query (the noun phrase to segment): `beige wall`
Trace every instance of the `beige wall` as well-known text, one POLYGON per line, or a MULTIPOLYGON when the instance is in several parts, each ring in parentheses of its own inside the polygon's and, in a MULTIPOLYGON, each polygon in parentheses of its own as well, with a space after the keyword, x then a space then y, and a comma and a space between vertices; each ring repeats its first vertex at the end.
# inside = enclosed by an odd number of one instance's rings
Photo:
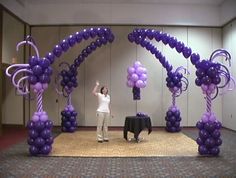
MULTIPOLYGON (((157 59, 143 48, 127 41, 127 35, 133 30, 134 26, 110 26, 116 38, 112 45, 107 45, 98 49, 88 57, 78 70, 78 78, 79 86, 73 93, 73 104, 79 113, 79 125, 86 126, 92 126, 96 125, 95 111, 97 106, 97 100, 91 93, 97 78, 101 83, 107 85, 110 89, 112 113, 116 116, 110 120, 112 126, 123 126, 124 122, 125 116, 135 114, 136 110, 148 113, 151 117, 154 126, 161 126, 165 125, 164 117, 167 109, 171 103, 171 97, 165 83, 166 73, 157 59), (132 92, 130 88, 126 87, 126 70, 135 60, 139 60, 144 64, 148 71, 148 84, 146 88, 141 90, 141 94, 142 100, 137 102, 132 100, 132 92)), ((184 59, 181 55, 165 46, 160 43, 156 43, 166 57, 174 67, 182 65, 188 68, 191 74, 188 76, 190 83, 188 91, 182 94, 177 100, 177 104, 181 110, 182 122, 182 126, 194 126, 204 111, 205 107, 205 102, 201 93, 200 88, 196 87, 195 82, 195 70, 190 61, 184 59)), ((204 58, 208 58, 213 50, 221 47, 221 29, 217 28, 179 27, 154 27, 157 29, 162 30, 176 37, 197 52, 204 58)), ((41 56, 44 56, 46 52, 51 51, 56 44, 65 37, 86 27, 84 26, 65 26, 39 27, 32 27, 32 35, 36 42, 39 48, 41 56)), ((53 79, 50 87, 46 92, 44 99, 44 107, 47 112, 56 125, 60 125, 60 111, 65 107, 65 99, 57 95, 54 90, 53 79), (55 102, 58 98, 58 103, 55 102)), ((62 56, 53 66, 55 70, 58 70, 58 64, 62 61, 67 61, 71 63, 89 42, 83 42, 72 49, 62 56)), ((214 110, 220 120, 222 117, 222 107, 221 96, 214 103, 214 110)), ((31 116, 34 109, 35 103, 31 102, 31 116)))
MULTIPOLYGON (((232 66, 231 65, 230 71, 233 77, 235 78, 236 74, 236 69, 235 71, 236 65, 236 20, 234 20, 223 28, 223 47, 227 49, 230 53, 232 58, 231 62, 232 66)), ((224 95, 223 96, 223 125, 228 128, 235 130, 236 130, 236 112, 235 108, 236 104, 236 90, 228 92, 224 95)), ((225 63, 228 67, 228 61, 227 64, 225 63)))
MULTIPOLYGON (((24 24, 12 16, 10 15, 5 11, 3 11, 3 19, 2 40, 2 63, 9 64, 12 62, 12 58, 15 57, 17 58, 17 63, 23 63, 24 59, 23 50, 23 48, 20 48, 20 50, 17 54, 16 50, 16 46, 17 42, 22 41, 24 38, 24 24)), ((15 90, 15 89, 11 83, 10 78, 6 77, 4 73, 3 82, 3 96, 2 103, 3 101, 2 112, 2 123, 5 124, 13 124, 22 125, 24 121, 23 120, 23 99, 21 96, 17 96, 15 90)))

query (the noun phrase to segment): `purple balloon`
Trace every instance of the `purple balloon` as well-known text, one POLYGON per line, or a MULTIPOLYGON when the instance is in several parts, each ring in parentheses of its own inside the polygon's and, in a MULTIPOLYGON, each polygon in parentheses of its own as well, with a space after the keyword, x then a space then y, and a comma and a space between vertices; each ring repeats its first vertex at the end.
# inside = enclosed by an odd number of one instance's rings
POLYGON ((45 129, 41 132, 40 136, 44 139, 47 139, 51 137, 51 131, 49 129, 45 129))
POLYGON ((38 58, 34 56, 31 56, 29 60, 29 64, 32 68, 33 67, 38 64, 38 58))
POLYGON ((50 137, 45 140, 45 144, 50 145, 53 143, 53 137, 52 136, 50 137))
POLYGON ((31 85, 32 85, 36 84, 38 79, 37 78, 35 75, 29 75, 29 76, 28 80, 31 85))
POLYGON ((139 88, 143 88, 144 84, 142 80, 137 80, 135 84, 135 86, 139 88))
POLYGON ((55 58, 54 54, 50 52, 46 55, 47 60, 48 58, 51 64, 54 62, 55 58))
POLYGON ((80 43, 82 41, 83 37, 82 38, 82 33, 78 32, 76 32, 75 35, 77 43, 80 43))
POLYGON ((32 138, 34 139, 38 137, 38 132, 35 130, 30 130, 28 131, 30 138, 32 138))
POLYGON ((127 72, 129 72, 127 73, 131 75, 135 72, 135 68, 133 67, 128 67, 127 72))
POLYGON ((135 67, 136 69, 142 65, 139 61, 135 61, 134 65, 134 69, 135 67))
POLYGON ((127 86, 130 87, 134 87, 134 82, 132 80, 128 80, 127 82, 127 86))
POLYGON ((145 81, 147 80, 147 75, 143 73, 142 75, 141 73, 140 80, 145 81))
POLYGON ((31 145, 29 149, 30 154, 34 156, 35 156, 39 153, 39 149, 35 146, 31 145))
POLYGON ((41 66, 39 65, 35 65, 32 70, 34 74, 34 75, 38 76, 42 74, 43 71, 41 66))
POLYGON ((51 151, 52 147, 48 145, 44 145, 41 150, 41 153, 45 155, 49 154, 51 151))
POLYGON ((143 67, 139 66, 141 67, 138 67, 136 68, 136 72, 138 75, 142 75, 143 73, 143 67))
POLYGON ((68 39, 68 42, 71 47, 73 47, 75 45, 76 41, 76 37, 74 35, 70 35, 68 39))
POLYGON ((61 56, 62 52, 62 50, 63 50, 61 46, 57 45, 56 45, 53 50, 53 54, 57 57, 59 58, 61 56))
POLYGON ((134 82, 136 82, 139 78, 137 74, 133 73, 131 76, 131 80, 134 82))
POLYGON ((39 137, 35 139, 35 146, 37 146, 39 148, 43 146, 44 146, 45 142, 45 140, 43 138, 39 137))

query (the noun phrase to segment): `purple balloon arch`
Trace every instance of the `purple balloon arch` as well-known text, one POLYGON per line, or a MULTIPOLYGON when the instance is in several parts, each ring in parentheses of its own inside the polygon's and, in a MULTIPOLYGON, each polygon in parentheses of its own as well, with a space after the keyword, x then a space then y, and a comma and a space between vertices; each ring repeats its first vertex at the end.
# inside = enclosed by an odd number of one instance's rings
POLYGON ((196 85, 201 87, 202 90, 205 95, 206 102, 207 104, 206 111, 203 115, 200 121, 198 121, 196 125, 199 130, 199 136, 196 140, 199 146, 198 150, 201 155, 218 155, 220 151, 219 147, 222 143, 220 132, 221 124, 217 119, 214 114, 211 110, 212 105, 211 104, 212 100, 216 98, 218 94, 218 89, 228 87, 229 91, 230 89, 231 80, 235 84, 234 80, 233 80, 227 67, 220 63, 213 60, 219 57, 224 57, 225 61, 229 60, 229 66, 231 57, 229 53, 225 50, 221 49, 214 51, 208 60, 200 60, 200 55, 196 53, 192 53, 191 48, 187 47, 183 42, 179 41, 175 38, 166 33, 157 30, 151 29, 134 29, 128 36, 128 40, 133 43, 133 42, 145 48, 153 54, 167 71, 166 85, 172 93, 172 106, 168 110, 166 114, 166 130, 171 132, 175 132, 180 130, 180 119, 181 121, 180 113, 175 104, 175 97, 180 95, 184 91, 188 88, 188 80, 182 76, 184 75, 177 71, 183 68, 181 67, 174 71, 172 66, 161 53, 150 41, 154 39, 158 42, 161 42, 165 45, 169 45, 169 47, 176 50, 177 52, 182 54, 186 59, 190 58, 191 62, 197 69, 196 74, 197 77, 195 81, 196 85))
POLYGON ((79 43, 90 38, 94 39, 94 41, 90 43, 74 61, 74 64, 70 65, 68 71, 64 70, 60 73, 63 78, 61 84, 63 88, 63 93, 68 99, 68 104, 62 114, 63 118, 66 119, 62 126, 66 128, 65 132, 66 131, 73 132, 77 125, 76 118, 77 114, 72 105, 71 104, 71 99, 70 95, 73 89, 78 86, 76 77, 77 75, 77 69, 80 65, 85 59, 85 58, 99 47, 108 43, 112 43, 114 39, 114 36, 110 29, 101 27, 102 28, 93 28, 85 29, 81 31, 71 35, 63 40, 59 44, 54 47, 53 51, 48 53, 44 58, 40 58, 38 50, 33 39, 29 36, 23 41, 17 44, 17 52, 20 45, 27 44, 33 47, 37 56, 30 56, 28 64, 14 64, 8 67, 6 71, 6 75, 11 78, 11 80, 16 89, 17 89, 18 93, 24 96, 29 96, 30 92, 29 85, 36 96, 37 106, 37 110, 32 117, 32 119, 27 123, 27 127, 29 131, 28 144, 30 145, 29 150, 30 154, 36 156, 40 154, 45 155, 49 154, 51 152, 53 141, 52 131, 53 123, 48 117, 47 113, 43 110, 43 92, 47 89, 50 82, 50 77, 53 71, 51 65, 55 59, 60 57, 62 53, 67 52, 69 48, 73 47, 77 43, 79 43), (19 74, 23 74, 23 77, 19 78, 19 74))

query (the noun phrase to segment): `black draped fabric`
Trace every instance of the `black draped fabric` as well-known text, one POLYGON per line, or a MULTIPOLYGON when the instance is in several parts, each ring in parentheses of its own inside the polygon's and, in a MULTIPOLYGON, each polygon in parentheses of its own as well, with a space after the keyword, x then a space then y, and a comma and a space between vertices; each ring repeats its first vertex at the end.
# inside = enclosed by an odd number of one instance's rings
POLYGON ((144 116, 143 117, 137 116, 127 116, 125 120, 124 131, 124 137, 127 141, 127 137, 128 131, 129 131, 133 133, 134 133, 134 137, 137 141, 138 139, 138 137, 141 131, 146 128, 148 129, 148 134, 150 134, 152 130, 151 120, 150 117, 144 116))

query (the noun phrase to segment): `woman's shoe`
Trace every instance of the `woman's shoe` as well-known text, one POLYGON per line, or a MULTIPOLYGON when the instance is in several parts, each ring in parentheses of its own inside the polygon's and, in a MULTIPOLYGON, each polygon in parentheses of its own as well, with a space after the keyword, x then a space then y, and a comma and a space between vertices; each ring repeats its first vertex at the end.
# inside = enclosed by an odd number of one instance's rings
POLYGON ((102 140, 98 140, 98 143, 103 143, 103 141, 102 140))
POLYGON ((104 142, 109 142, 109 140, 104 140, 104 142))

